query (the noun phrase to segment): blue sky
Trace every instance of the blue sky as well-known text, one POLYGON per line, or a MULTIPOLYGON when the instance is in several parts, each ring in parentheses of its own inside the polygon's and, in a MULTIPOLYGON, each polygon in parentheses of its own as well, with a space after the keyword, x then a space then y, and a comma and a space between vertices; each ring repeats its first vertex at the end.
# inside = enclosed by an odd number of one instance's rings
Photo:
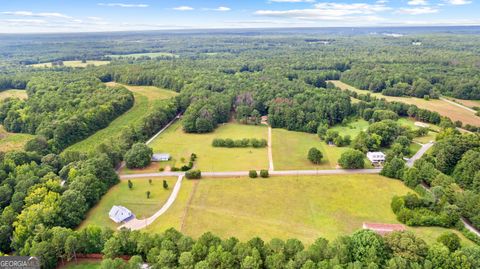
POLYGON ((158 0, 80 0, 76 1, 42 0, 0 0, 0 33, 55 32, 115 31, 134 30, 185 29, 212 28, 256 28, 281 27, 384 26, 440 25, 480 25, 480 0, 376 0, 372 1, 366 0, 354 1, 350 0, 336 1, 304 0, 158 0))

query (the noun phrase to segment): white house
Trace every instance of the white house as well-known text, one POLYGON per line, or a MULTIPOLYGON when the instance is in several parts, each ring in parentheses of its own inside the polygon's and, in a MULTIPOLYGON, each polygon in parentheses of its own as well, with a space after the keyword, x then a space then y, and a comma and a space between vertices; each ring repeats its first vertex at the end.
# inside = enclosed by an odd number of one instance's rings
POLYGON ((109 216, 115 223, 119 223, 131 217, 132 216, 132 212, 128 209, 122 206, 116 206, 114 205, 111 209, 109 213, 109 216))
POLYGON ((169 161, 171 156, 169 155, 171 154, 165 153, 155 153, 157 154, 153 154, 152 159, 153 162, 168 161, 169 161))
POLYGON ((382 152, 368 152, 367 154, 367 158, 369 159, 372 164, 376 164, 385 162, 386 155, 382 152))

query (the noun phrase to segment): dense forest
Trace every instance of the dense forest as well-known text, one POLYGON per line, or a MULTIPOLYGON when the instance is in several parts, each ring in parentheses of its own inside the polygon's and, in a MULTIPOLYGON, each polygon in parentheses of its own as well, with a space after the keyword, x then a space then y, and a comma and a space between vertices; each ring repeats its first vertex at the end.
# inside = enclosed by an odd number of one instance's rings
POLYGON ((398 102, 392 102, 335 88, 328 80, 342 80, 364 89, 389 95, 437 98, 444 95, 467 99, 479 99, 480 37, 467 34, 429 35, 417 32, 397 38, 378 34, 324 34, 329 44, 314 42, 319 34, 311 33, 290 35, 277 33, 199 34, 146 33, 142 34, 117 34, 118 42, 112 45, 107 36, 72 37, 63 41, 54 36, 45 36, 36 44, 28 37, 10 39, 0 46, 0 89, 25 89, 29 97, 24 100, 9 98, 0 103, 0 121, 7 131, 35 134, 22 151, 1 152, 0 160, 0 251, 42 256, 47 268, 54 268, 57 257, 71 260, 76 253, 105 253, 107 257, 139 255, 141 260, 163 267, 210 268, 439 268, 477 268, 480 254, 478 248, 460 248, 451 242, 457 239, 447 234, 438 245, 429 246, 410 233, 393 234, 385 239, 365 230, 330 242, 320 239, 307 248, 297 240, 264 242, 257 238, 245 243, 232 239, 222 240, 209 233, 195 240, 172 230, 158 236, 124 231, 114 233, 93 227, 73 232, 87 212, 118 179, 114 169, 125 157, 132 145, 145 141, 163 127, 179 113, 183 113, 183 130, 193 133, 207 133, 233 118, 245 124, 257 124, 261 116, 267 116, 272 127, 318 134, 321 138, 338 146, 351 145, 356 151, 387 150, 388 161, 382 174, 405 181, 414 194, 393 198, 392 209, 400 221, 413 226, 460 227, 462 217, 480 228, 480 166, 478 125, 464 127, 475 133, 461 134, 456 130, 457 124, 435 112, 398 102), (62 150, 103 128, 134 105, 134 95, 123 87, 108 87, 103 83, 111 81, 132 85, 152 85, 179 92, 177 97, 159 102, 138 124, 124 129, 108 142, 100 144, 89 154, 62 150), (428 129, 412 130, 401 126, 395 121, 400 117, 410 117, 439 126, 438 144, 411 168, 406 168, 403 161, 412 139, 426 133, 428 129), (111 60, 110 65, 82 68, 65 67, 33 68, 27 64, 63 60, 111 60), (369 127, 354 139, 332 132, 329 127, 360 118, 370 122, 369 127), (160 51, 172 53, 179 57, 150 57, 114 59, 106 55, 160 51), (412 39, 422 40, 422 46, 412 46, 412 39), (63 46, 51 46, 61 41, 63 46))

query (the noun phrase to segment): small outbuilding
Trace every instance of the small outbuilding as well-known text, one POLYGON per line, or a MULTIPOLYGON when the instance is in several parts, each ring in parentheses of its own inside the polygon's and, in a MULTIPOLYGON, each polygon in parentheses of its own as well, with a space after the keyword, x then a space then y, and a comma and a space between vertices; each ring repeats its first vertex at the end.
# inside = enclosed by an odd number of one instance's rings
POLYGON ((116 223, 119 223, 128 219, 133 216, 132 212, 128 209, 127 208, 122 206, 118 206, 114 205, 111 209, 109 213, 109 217, 116 223))
POLYGON ((152 161, 155 162, 169 161, 171 157, 170 154, 166 153, 156 153, 152 155, 152 161))
POLYGON ((384 162, 385 162, 386 156, 383 152, 368 152, 367 155, 367 157, 372 164, 380 164, 384 162))
POLYGON ((406 227, 404 225, 400 224, 388 224, 372 223, 368 223, 364 222, 363 225, 363 229, 366 229, 371 230, 383 236, 389 233, 396 231, 405 231, 406 227))

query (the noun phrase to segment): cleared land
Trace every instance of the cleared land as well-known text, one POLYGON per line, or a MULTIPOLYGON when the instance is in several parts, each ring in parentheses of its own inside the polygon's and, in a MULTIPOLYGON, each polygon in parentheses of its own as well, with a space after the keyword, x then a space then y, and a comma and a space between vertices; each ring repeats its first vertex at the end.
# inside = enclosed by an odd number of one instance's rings
MULTIPOLYGON (((81 62, 83 61, 63 61, 63 66, 68 67, 79 67, 84 68, 90 65, 98 66, 110 64, 110 61, 98 61, 90 60, 92 61, 87 61, 84 63, 81 62)), ((47 62, 49 63, 42 63, 29 65, 35 68, 49 68, 54 67, 51 62, 47 62)))
POLYGON ((24 146, 27 142, 35 137, 34 135, 18 133, 11 133, 6 131, 2 125, 0 125, 0 151, 4 152, 23 149, 24 146))
MULTIPOLYGON (((136 124, 148 113, 154 108, 155 102, 173 97, 177 95, 177 93, 172 91, 150 86, 132 86, 122 85, 134 93, 135 102, 133 107, 110 123, 109 126, 97 132, 88 138, 73 145, 66 149, 68 152, 69 150, 76 151, 81 151, 85 152, 93 150, 98 144, 102 143, 119 134, 123 128, 136 124)), ((109 86, 121 85, 122 84, 110 83, 106 83, 109 86)))
POLYGON ((470 111, 442 100, 434 99, 427 101, 423 99, 411 97, 399 97, 385 96, 380 93, 373 93, 365 90, 361 90, 340 81, 330 81, 337 87, 343 89, 347 89, 361 94, 365 94, 369 93, 373 96, 380 98, 386 99, 388 101, 395 101, 402 102, 415 105, 420 108, 426 109, 437 112, 441 115, 448 117, 455 121, 458 120, 462 121, 465 124, 469 124, 477 126, 480 126, 480 118, 470 111))
POLYGON ((131 54, 115 55, 106 55, 106 57, 115 58, 133 58, 148 57, 152 58, 161 57, 172 57, 176 58, 179 56, 177 55, 172 53, 162 52, 156 52, 154 53, 135 53, 131 54))
POLYGON ((243 125, 235 123, 229 123, 221 125, 212 133, 204 134, 191 134, 183 132, 181 121, 177 121, 153 141, 149 146, 153 148, 154 152, 163 152, 171 154, 172 160, 166 163, 160 163, 164 166, 173 166, 180 167, 187 163, 191 154, 194 153, 198 156, 195 167, 204 171, 244 171, 254 169, 268 169, 268 159, 267 148, 216 148, 211 145, 214 138, 226 138, 237 139, 248 138, 267 139, 267 127, 263 126, 243 125), (181 162, 183 157, 186 162, 181 162))
POLYGON ((461 104, 470 108, 480 107, 480 100, 469 100, 459 99, 450 97, 446 98, 454 102, 461 104))
POLYGON ((1 101, 7 98, 14 98, 27 99, 28 97, 27 93, 25 90, 13 89, 6 89, 8 90, 4 90, 0 91, 0 101, 1 101))
POLYGON ((163 206, 170 195, 177 178, 152 178, 152 184, 149 183, 149 179, 145 178, 141 179, 132 179, 133 186, 132 190, 128 188, 128 181, 123 180, 118 184, 110 189, 109 191, 94 208, 90 210, 85 221, 80 225, 80 229, 88 225, 96 225, 115 229, 119 226, 110 219, 108 214, 113 205, 119 205, 124 206, 130 210, 138 219, 142 219, 152 215, 163 206), (163 189, 163 179, 167 180, 169 186, 168 190, 163 189), (151 191, 150 198, 147 198, 146 192, 151 191))
POLYGON ((61 269, 96 269, 100 268, 101 264, 101 260, 82 260, 84 259, 80 260, 76 264, 75 261, 72 261, 62 266, 61 264, 58 268, 61 269))
MULTIPOLYGON (((172 227, 196 238, 205 232, 210 231, 224 238, 235 236, 244 241, 259 235, 265 240, 276 238, 297 238, 308 244, 313 242, 317 237, 324 237, 331 240, 341 235, 349 234, 361 228, 363 221, 387 223, 399 223, 390 207, 391 198, 395 195, 402 195, 412 191, 401 182, 376 175, 343 175, 337 176, 303 177, 275 177, 267 179, 250 179, 246 178, 228 179, 204 179, 197 181, 185 181, 178 199, 166 214, 161 216, 155 223, 146 229, 151 232, 160 232, 172 227)), ((408 228, 431 243, 446 229, 438 228, 408 228)), ((461 236, 465 244, 472 243, 461 236)))

